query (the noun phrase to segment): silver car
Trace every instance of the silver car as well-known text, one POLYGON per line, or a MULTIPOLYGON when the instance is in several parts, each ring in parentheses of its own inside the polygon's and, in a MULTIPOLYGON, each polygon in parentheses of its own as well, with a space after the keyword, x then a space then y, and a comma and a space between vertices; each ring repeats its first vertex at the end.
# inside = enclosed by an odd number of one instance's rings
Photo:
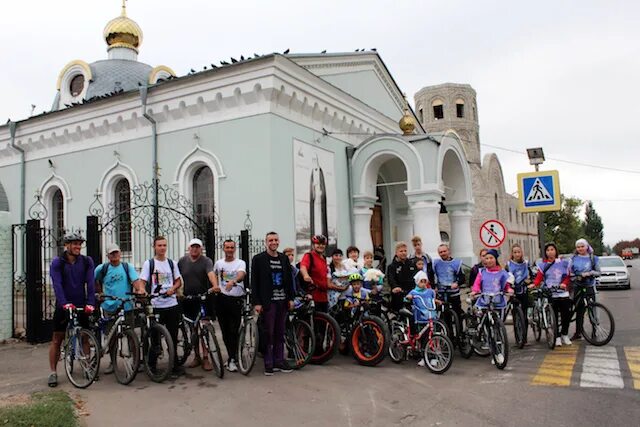
POLYGON ((617 256, 602 256, 598 258, 601 272, 601 276, 596 278, 596 285, 598 289, 617 288, 630 289, 630 276, 627 267, 621 257, 617 256))

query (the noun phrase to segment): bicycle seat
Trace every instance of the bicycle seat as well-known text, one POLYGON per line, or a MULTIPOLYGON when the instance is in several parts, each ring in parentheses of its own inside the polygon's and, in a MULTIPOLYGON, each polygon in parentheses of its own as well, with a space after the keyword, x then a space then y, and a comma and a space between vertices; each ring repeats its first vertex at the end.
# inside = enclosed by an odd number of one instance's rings
POLYGON ((412 317, 413 315, 413 313, 409 310, 406 308, 402 308, 399 310, 399 314, 402 316, 407 317, 412 317))

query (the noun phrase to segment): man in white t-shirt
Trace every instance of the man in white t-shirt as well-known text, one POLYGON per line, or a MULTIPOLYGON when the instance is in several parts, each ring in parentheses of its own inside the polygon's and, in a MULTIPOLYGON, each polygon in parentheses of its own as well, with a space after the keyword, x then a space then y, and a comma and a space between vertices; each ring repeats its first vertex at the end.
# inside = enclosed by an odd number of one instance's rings
POLYGON ((236 363, 237 357, 238 335, 242 312, 243 297, 245 294, 244 283, 243 281, 246 275, 246 263, 242 260, 235 258, 236 248, 236 243, 232 240, 225 240, 223 244, 223 249, 225 257, 217 261, 214 266, 214 272, 217 277, 221 292, 217 297, 216 302, 216 311, 221 328, 225 345, 229 359, 227 363, 227 367, 230 372, 238 371, 236 363))
MULTIPOLYGON (((173 341, 174 348, 177 352, 177 341, 178 329, 181 313, 176 296, 176 292, 181 286, 181 275, 177 263, 166 257, 167 247, 167 241, 165 237, 159 236, 154 239, 153 247, 155 255, 153 259, 145 261, 140 276, 138 291, 145 291, 150 294, 155 295, 166 295, 166 297, 160 297, 152 299, 152 304, 154 308, 154 312, 159 315, 159 322, 165 325, 170 334, 173 341)), ((180 375, 183 371, 181 367, 176 364, 174 366, 174 376, 180 375)))

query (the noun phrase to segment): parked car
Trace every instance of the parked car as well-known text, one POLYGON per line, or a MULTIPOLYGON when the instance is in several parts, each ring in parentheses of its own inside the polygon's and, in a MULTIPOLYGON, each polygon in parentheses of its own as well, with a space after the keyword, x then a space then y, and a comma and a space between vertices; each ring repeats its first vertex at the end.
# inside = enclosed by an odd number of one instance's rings
POLYGON ((628 270, 628 268, 621 257, 617 256, 604 256, 599 257, 599 261, 601 273, 600 277, 596 278, 596 285, 598 289, 615 288, 619 288, 630 289, 630 276, 628 270))

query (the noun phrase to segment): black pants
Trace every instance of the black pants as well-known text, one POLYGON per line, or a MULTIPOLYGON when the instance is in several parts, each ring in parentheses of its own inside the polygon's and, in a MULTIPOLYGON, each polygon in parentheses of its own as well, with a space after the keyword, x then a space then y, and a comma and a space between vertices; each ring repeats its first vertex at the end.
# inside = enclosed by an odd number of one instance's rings
MULTIPOLYGON (((186 299, 182 301, 182 312, 185 316, 191 320, 195 320, 197 316, 200 312, 201 305, 201 301, 199 299, 193 300, 186 300, 186 299)), ((211 320, 215 320, 216 316, 215 308, 214 303, 214 295, 208 295, 208 296, 205 302, 205 313, 211 320)))
POLYGON ((568 332, 571 319, 571 301, 569 297, 565 298, 552 298, 552 306, 554 310, 555 314, 557 328, 559 332, 558 336, 563 335, 568 335, 568 332), (559 322, 559 316, 562 319, 559 322))
POLYGON ((238 335, 242 313, 243 297, 235 297, 219 294, 216 298, 216 311, 218 319, 222 331, 223 339, 229 358, 237 360, 238 335))
POLYGON ((315 302, 315 310, 319 312, 327 313, 328 311, 328 302, 315 302))
POLYGON ((576 335, 580 335, 583 330, 583 321, 584 313, 586 308, 585 299, 580 297, 579 301, 575 300, 579 293, 585 297, 590 296, 595 298, 595 286, 584 287, 584 293, 580 292, 577 287, 573 301, 575 305, 576 317, 576 335))
MULTIPOLYGON (((525 293, 515 295, 517 301, 519 305, 522 310, 524 319, 524 329, 525 333, 524 340, 525 344, 527 342, 528 328, 528 316, 527 314, 529 305, 529 301, 528 292, 523 292, 525 293)), ((513 317, 513 312, 512 315, 513 317)))
MULTIPOLYGON (((174 306, 166 308, 154 308, 154 313, 159 314, 159 322, 164 325, 167 329, 172 339, 173 343, 174 350, 174 354, 177 354, 177 350, 178 328, 180 320, 182 313, 179 305, 174 306)), ((178 367, 178 361, 176 356, 174 359, 174 368, 178 367)))

